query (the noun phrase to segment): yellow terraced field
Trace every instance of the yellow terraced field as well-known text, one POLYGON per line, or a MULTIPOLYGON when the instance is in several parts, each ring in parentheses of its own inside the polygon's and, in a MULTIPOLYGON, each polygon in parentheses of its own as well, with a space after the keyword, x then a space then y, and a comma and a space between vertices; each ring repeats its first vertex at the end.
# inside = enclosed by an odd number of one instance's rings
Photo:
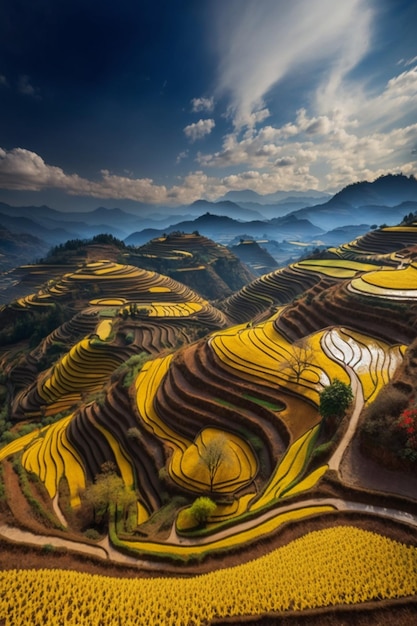
POLYGON ((154 408, 154 396, 159 386, 169 367, 173 354, 147 362, 143 367, 135 382, 136 392, 136 399, 138 411, 141 418, 146 425, 155 435, 172 444, 173 447, 185 451, 191 443, 190 441, 176 433, 162 422, 158 416, 154 408))
POLYGON ((314 516, 320 515, 335 511, 333 507, 328 505, 305 507, 301 505, 300 508, 282 513, 278 513, 273 517, 262 522, 247 530, 241 530, 237 529, 234 533, 224 538, 193 545, 164 544, 148 541, 122 541, 124 545, 137 552, 138 556, 142 554, 149 554, 156 553, 167 556, 175 556, 185 559, 200 554, 204 554, 211 550, 225 550, 257 540, 275 531, 283 525, 289 522, 303 519, 314 516))
POLYGON ((383 289, 406 289, 417 289, 417 264, 412 264, 403 269, 385 270, 370 272, 362 276, 363 282, 383 289))
POLYGON ((71 626, 91 626, 93 614, 95 622, 112 626, 148 626, 152 624, 187 624, 197 626, 210 623, 216 617, 220 619, 260 616, 266 613, 341 605, 351 605, 377 599, 410 597, 416 593, 417 549, 399 543, 378 534, 346 526, 311 533, 258 559, 233 568, 221 569, 198 577, 146 578, 121 579, 56 570, 13 570, 0 572, 0 582, 3 592, 0 602, 0 618, 4 620, 5 626, 22 626, 28 624, 43 624, 50 626, 61 623, 71 626))
POLYGON ((0 451, 0 460, 23 450, 22 464, 25 469, 36 474, 45 485, 50 497, 55 498, 60 480, 64 475, 69 483, 70 497, 72 506, 80 505, 79 490, 85 488, 85 477, 82 462, 78 454, 66 437, 66 428, 73 416, 70 415, 43 429, 41 438, 38 431, 20 438, 8 445, 0 451))
POLYGON ((387 384, 402 361, 406 346, 402 345, 389 346, 386 342, 359 333, 338 328, 323 332, 320 339, 323 349, 331 357, 340 363, 344 363, 354 370, 359 379, 362 386, 365 401, 369 402, 376 396, 383 386, 387 384))
POLYGON ((70 350, 53 368, 50 374, 39 387, 39 394, 47 404, 55 402, 63 396, 68 395, 72 398, 76 392, 93 390, 104 383, 108 377, 121 362, 123 358, 105 345, 95 345, 93 340, 86 338, 73 346, 70 350))
POLYGON ((244 440, 232 433, 227 432, 212 428, 207 428, 200 432, 196 439, 184 452, 177 450, 173 455, 168 469, 172 479, 185 488, 198 492, 206 492, 210 490, 210 475, 206 464, 201 461, 205 448, 220 437, 224 443, 224 459, 215 474, 213 481, 213 490, 222 493, 233 493, 244 485, 250 483, 254 478, 258 469, 256 459, 250 447, 244 440))
POLYGON ((307 270, 314 271, 337 278, 353 278, 357 273, 362 272, 371 271, 375 269, 375 265, 355 261, 351 261, 343 259, 324 259, 322 260, 318 259, 316 260, 309 260, 301 261, 292 265, 292 267, 307 270))
MULTIPOLYGON (((266 487, 260 497, 250 506, 250 510, 257 510, 267 505, 280 496, 302 473, 318 432, 319 424, 313 428, 309 430, 295 442, 291 445, 282 458, 266 487)), ((317 481, 322 475, 316 475, 317 481)), ((310 476, 309 483, 313 482, 310 476)), ((310 484, 310 488, 315 485, 310 484)))
MULTIPOLYGON (((239 376, 247 380, 256 381, 264 380, 303 395, 318 403, 318 394, 323 386, 323 381, 326 385, 329 379, 322 364, 321 350, 315 351, 313 357, 314 361, 301 374, 300 379, 297 383, 290 369, 286 364, 292 357, 294 348, 274 327, 274 316, 267 321, 250 328, 241 325, 213 335, 210 339, 210 346, 218 358, 228 366, 237 371, 239 376)), ((324 358, 325 364, 330 360, 324 358)), ((307 342, 311 341, 310 337, 307 342)))

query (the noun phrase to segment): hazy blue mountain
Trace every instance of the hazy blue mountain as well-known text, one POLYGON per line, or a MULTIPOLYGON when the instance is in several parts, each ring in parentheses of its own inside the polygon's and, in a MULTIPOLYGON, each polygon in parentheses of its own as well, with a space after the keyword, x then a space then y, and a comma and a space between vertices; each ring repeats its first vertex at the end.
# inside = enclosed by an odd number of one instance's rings
MULTIPOLYGON (((49 246, 46 242, 31 234, 25 233, 20 233, 12 232, 0 224, 0 272, 6 271, 16 266, 28 263, 43 256, 48 250, 49 246)), ((2 283, 0 280, 0 290, 2 283)))
POLYGON ((230 246, 230 250, 258 276, 265 274, 274 270, 278 267, 278 263, 261 244, 254 240, 246 239, 242 239, 238 244, 230 246))
POLYGON ((57 243, 66 241, 69 239, 77 238, 78 234, 76 232, 59 227, 52 223, 51 228, 47 228, 40 224, 35 220, 24 217, 14 217, 0 213, 0 224, 12 232, 18 234, 30 234, 52 245, 57 243))
POLYGON ((417 201, 417 180, 413 177, 408 177, 401 175, 387 175, 371 183, 367 182, 356 183, 343 189, 327 202, 297 210, 288 214, 300 218, 307 219, 319 227, 329 230, 348 224, 383 224, 393 225, 400 222, 406 213, 417 211, 417 204, 412 208, 417 201))
POLYGON ((369 205, 394 206, 406 201, 417 201, 417 181, 413 176, 408 177, 401 174, 395 175, 390 174, 380 177, 372 182, 359 182, 349 185, 333 196, 332 202, 342 201, 354 207, 359 207, 369 205))
POLYGON ((338 246, 346 242, 351 241, 367 233, 370 229, 370 224, 360 224, 358 225, 347 225, 339 227, 322 234, 319 241, 327 246, 338 246))
POLYGON ((286 216, 267 221, 255 220, 243 223, 226 216, 219 216, 207 213, 191 221, 180 222, 158 231, 151 229, 133 233, 124 240, 127 245, 142 245, 151 238, 176 231, 183 232, 191 232, 195 231, 220 243, 227 244, 233 239, 245 233, 255 238, 271 238, 281 241, 285 239, 305 239, 309 241, 318 236, 324 231, 305 219, 299 219, 293 216, 286 216))
POLYGON ((264 215, 257 210, 249 209, 244 207, 240 204, 228 200, 217 202, 210 202, 206 200, 200 199, 185 207, 186 211, 192 215, 201 215, 208 212, 213 215, 225 216, 239 220, 246 221, 261 219, 265 219, 264 215))

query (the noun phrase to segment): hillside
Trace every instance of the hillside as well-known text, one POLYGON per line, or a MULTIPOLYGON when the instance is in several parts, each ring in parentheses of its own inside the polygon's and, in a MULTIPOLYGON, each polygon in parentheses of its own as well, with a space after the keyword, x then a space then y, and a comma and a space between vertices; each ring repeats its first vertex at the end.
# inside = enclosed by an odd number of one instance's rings
MULTIPOLYGON (((48 248, 47 244, 31 234, 18 234, 10 232, 7 228, 0 226, 0 273, 10 270, 17 266, 32 260, 37 256, 40 257, 46 252, 48 248)), ((0 220, 1 225, 1 217, 0 220)))
MULTIPOLYGON (((417 223, 412 217, 405 224, 376 229, 354 240, 256 278, 216 304, 172 277, 115 259, 89 258, 74 266, 75 257, 39 289, 1 308, 1 465, 3 489, 0 510, 0 540, 5 549, 2 568, 19 567, 24 553, 34 568, 63 566, 87 572, 135 576, 137 580, 115 582, 119 594, 142 595, 135 615, 151 623, 163 618, 168 624, 175 606, 177 622, 202 624, 225 620, 257 624, 263 614, 274 620, 301 615, 307 624, 342 624, 362 616, 404 625, 416 609, 417 524, 416 431, 417 223)), ((201 253, 209 267, 229 258, 224 250, 194 233, 173 235, 150 242, 136 253, 138 262, 147 258, 179 265, 201 253)), ((74 579, 74 595, 68 606, 82 606, 80 579, 74 579)), ((22 578, 22 589, 30 589, 31 578, 22 578)), ((131 253, 120 247, 118 255, 131 253)))
POLYGON ((125 258, 130 262, 143 268, 156 271, 170 276, 194 289, 199 293, 210 299, 222 299, 254 278, 249 268, 240 262, 238 256, 227 248, 201 235, 196 231, 190 234, 174 232, 165 236, 156 238, 144 245, 125 253, 125 258))

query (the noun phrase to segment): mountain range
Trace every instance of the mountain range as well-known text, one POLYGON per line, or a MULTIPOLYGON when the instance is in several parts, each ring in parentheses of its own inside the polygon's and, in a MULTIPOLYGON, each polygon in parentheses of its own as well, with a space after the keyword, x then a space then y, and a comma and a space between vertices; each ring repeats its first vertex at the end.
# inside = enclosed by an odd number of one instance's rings
MULTIPOLYGON (((91 212, 62 212, 47 206, 12 206, 0 202, 0 227, 11 232, 18 248, 19 235, 29 234, 38 238, 40 255, 50 246, 59 244, 71 239, 86 239, 101 233, 109 233, 131 245, 142 245, 150 239, 172 232, 198 232, 223 244, 228 244, 236 238, 262 239, 279 243, 291 241, 309 243, 313 245, 337 245, 346 239, 346 227, 357 230, 357 234, 362 234, 371 228, 384 223, 389 225, 400 223, 405 214, 417 212, 417 181, 415 177, 389 174, 371 182, 364 181, 349 185, 331 197, 320 192, 310 191, 303 195, 296 192, 280 192, 263 196, 249 190, 229 192, 215 203, 202 199, 191 204, 169 209, 156 206, 151 214, 147 205, 140 205, 137 214, 120 209, 99 207, 91 212)), ((7 246, 0 241, 1 269, 7 269, 10 265, 7 246)), ((18 258, 21 263, 28 262, 32 259, 30 248, 25 242, 18 258)))

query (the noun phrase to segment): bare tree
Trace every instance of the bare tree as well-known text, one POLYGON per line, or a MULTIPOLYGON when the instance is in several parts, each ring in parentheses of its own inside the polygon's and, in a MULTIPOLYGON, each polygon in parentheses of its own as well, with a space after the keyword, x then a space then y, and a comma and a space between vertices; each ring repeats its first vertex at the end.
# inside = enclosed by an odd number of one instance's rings
POLYGON ((223 435, 219 435, 210 440, 207 444, 202 443, 204 448, 200 452, 200 462, 204 464, 208 470, 210 481, 210 491, 213 491, 213 486, 215 477, 221 465, 227 463, 229 458, 229 454, 227 448, 227 438, 223 435))
POLYGON ((299 383, 303 373, 313 364, 314 352, 313 348, 304 340, 293 344, 291 348, 291 352, 286 360, 281 363, 280 371, 286 370, 290 370, 290 377, 294 377, 297 383, 299 383))

